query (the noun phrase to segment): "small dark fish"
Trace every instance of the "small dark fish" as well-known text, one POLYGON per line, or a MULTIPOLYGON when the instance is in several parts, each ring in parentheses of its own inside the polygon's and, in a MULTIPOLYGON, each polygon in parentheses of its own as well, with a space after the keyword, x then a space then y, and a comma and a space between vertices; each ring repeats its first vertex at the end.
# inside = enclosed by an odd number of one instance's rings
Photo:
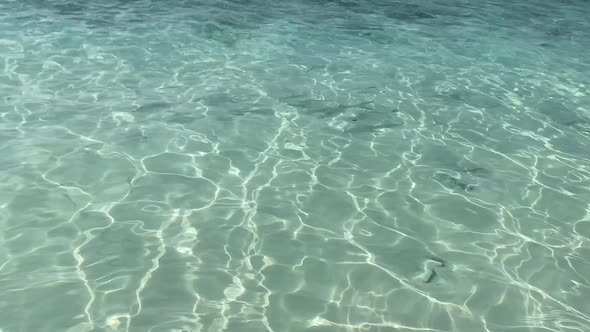
POLYGON ((472 191, 475 187, 474 185, 464 183, 460 179, 456 178, 444 173, 436 173, 434 176, 434 180, 441 183, 441 184, 450 189, 455 190, 459 189, 468 192, 472 191))
POLYGON ((572 120, 574 121, 570 121, 563 123, 563 124, 572 128, 584 134, 590 134, 590 123, 584 120, 572 120))
POLYGON ((348 109, 353 108, 359 108, 368 109, 366 110, 373 109, 366 106, 370 105, 373 106, 373 102, 364 102, 359 104, 351 105, 339 105, 337 106, 324 111, 321 113, 321 117, 325 118, 328 117, 334 117, 343 113, 348 109))
POLYGON ((483 167, 473 167, 471 168, 463 168, 460 172, 472 175, 472 176, 476 176, 480 177, 483 176, 491 174, 489 173, 491 172, 487 169, 483 167))
POLYGON ((165 102, 153 102, 155 103, 150 103, 142 105, 136 109, 131 112, 151 112, 156 110, 165 109, 172 107, 172 104, 165 102))
POLYGON ((416 276, 424 283, 431 283, 437 276, 435 268, 443 268, 446 266, 446 262, 440 258, 432 257, 428 257, 423 263, 421 272, 416 276))
POLYGON ((59 15, 68 16, 79 16, 84 13, 84 12, 87 8, 83 6, 75 4, 63 4, 61 5, 55 5, 54 7, 59 15))
POLYGON ((437 275, 436 271, 435 270, 431 270, 426 274, 425 275, 423 279, 422 279, 424 283, 428 284, 429 283, 430 283, 434 280, 437 275))
POLYGON ((446 267, 447 265, 446 261, 443 260, 443 259, 432 256, 429 256, 427 262, 426 260, 427 265, 429 263, 438 265, 438 267, 446 267))
POLYGON ((419 5, 402 3, 398 2, 392 2, 389 7, 385 10, 384 15, 389 18, 394 19, 405 21, 409 21, 423 19, 431 19, 436 17, 429 13, 423 8, 419 5))
MULTIPOLYGON (((386 124, 371 125, 361 126, 357 126, 350 129, 345 132, 352 133, 373 132, 380 131, 384 129, 391 129, 399 127, 403 125, 404 124, 396 123, 390 123, 386 124)), ((354 118, 353 121, 355 121, 354 118)))
POLYGON ((462 170, 461 171, 461 172, 470 173, 476 172, 484 170, 486 170, 482 167, 477 167, 473 168, 466 168, 462 170))

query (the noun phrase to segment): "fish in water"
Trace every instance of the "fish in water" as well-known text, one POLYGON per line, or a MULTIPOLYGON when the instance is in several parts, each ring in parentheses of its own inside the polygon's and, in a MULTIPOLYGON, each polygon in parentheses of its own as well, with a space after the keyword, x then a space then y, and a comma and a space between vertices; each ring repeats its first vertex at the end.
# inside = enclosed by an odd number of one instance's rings
POLYGON ((131 112, 137 113, 149 113, 158 111, 162 109, 168 109, 174 106, 170 103, 164 102, 151 102, 153 103, 148 103, 141 105, 131 112))
POLYGON ((436 173, 433 178, 436 181, 440 183, 444 186, 450 189, 455 190, 460 190, 468 192, 472 191, 475 187, 474 185, 465 183, 458 178, 453 177, 445 173, 436 173))
MULTIPOLYGON (((382 123, 384 124, 370 125, 366 125, 356 126, 347 130, 348 133, 355 133, 370 132, 370 133, 384 130, 388 129, 392 129, 403 125, 399 123, 382 123)), ((352 121, 356 121, 353 117, 352 121)))
POLYGON ((363 102, 353 105, 340 105, 326 109, 322 110, 322 113, 319 115, 323 118, 326 118, 335 117, 345 112, 346 110, 354 108, 359 108, 368 110, 372 110, 374 106, 372 102, 363 102))
POLYGON ((590 123, 589 121, 581 120, 574 120, 566 122, 565 121, 564 125, 571 127, 580 132, 583 134, 590 134, 590 123))
POLYGON ((417 275, 417 278, 423 282, 424 283, 431 283, 437 275, 435 271, 435 270, 428 269, 424 269, 422 272, 417 275))
POLYGON ((492 173, 487 169, 483 167, 466 167, 462 169, 459 172, 471 175, 471 176, 482 177, 488 176, 492 173))
POLYGON ((391 19, 395 19, 405 21, 410 21, 422 19, 432 19, 436 17, 427 11, 426 9, 418 5, 396 2, 392 2, 384 11, 385 16, 391 19))
POLYGON ((420 280, 424 283, 431 283, 437 276, 437 272, 436 274, 435 268, 442 267, 446 267, 446 262, 440 259, 432 257, 428 257, 423 263, 419 272, 415 277, 420 280))

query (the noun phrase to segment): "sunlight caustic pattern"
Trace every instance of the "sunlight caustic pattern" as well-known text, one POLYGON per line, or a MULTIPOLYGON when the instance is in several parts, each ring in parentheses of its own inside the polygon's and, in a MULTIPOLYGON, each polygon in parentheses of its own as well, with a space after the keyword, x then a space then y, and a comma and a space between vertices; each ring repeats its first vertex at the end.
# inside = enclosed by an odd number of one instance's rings
POLYGON ((568 332, 590 330, 590 95, 589 78, 590 8, 584 1, 502 3, 354 1, 96 1, 0 1, 0 251, 0 330, 5 331, 193 331, 455 331, 568 332))

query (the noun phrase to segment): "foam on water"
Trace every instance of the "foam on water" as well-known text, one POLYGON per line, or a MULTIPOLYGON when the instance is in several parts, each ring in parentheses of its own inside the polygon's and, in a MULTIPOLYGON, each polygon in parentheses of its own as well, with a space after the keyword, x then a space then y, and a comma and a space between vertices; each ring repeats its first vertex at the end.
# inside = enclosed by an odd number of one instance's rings
POLYGON ((0 329, 4 331, 436 331, 590 331, 590 86, 590 20, 590 4, 586 1, 406 1, 362 0, 320 1, 180 1, 124 0, 82 1, 0 0, 0 329))

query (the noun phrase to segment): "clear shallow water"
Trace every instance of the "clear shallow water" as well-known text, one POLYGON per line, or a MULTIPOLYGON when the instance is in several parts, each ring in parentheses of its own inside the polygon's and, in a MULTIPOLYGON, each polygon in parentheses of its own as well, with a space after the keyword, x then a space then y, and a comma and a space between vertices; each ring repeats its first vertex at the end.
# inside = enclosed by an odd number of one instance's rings
POLYGON ((590 331, 590 86, 590 20, 590 3, 583 1, 468 2, 314 1, 97 1, 1 1, 0 6, 0 223, 0 330, 5 331, 519 331, 590 331))

